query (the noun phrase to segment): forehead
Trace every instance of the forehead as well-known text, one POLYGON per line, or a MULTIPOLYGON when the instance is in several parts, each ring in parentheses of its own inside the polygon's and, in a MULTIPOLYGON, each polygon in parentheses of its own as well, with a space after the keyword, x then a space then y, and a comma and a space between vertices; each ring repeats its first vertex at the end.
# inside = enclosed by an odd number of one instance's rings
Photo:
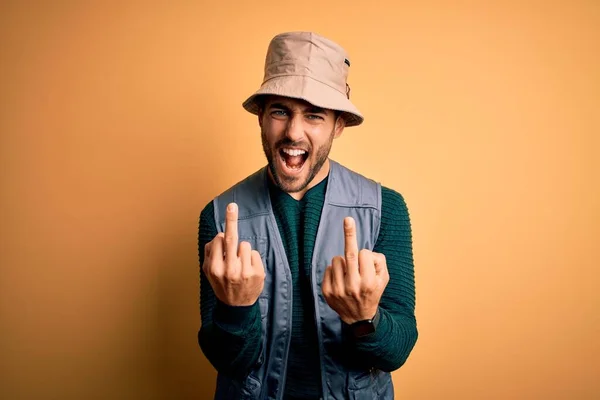
POLYGON ((319 107, 312 104, 302 99, 298 99, 287 97, 273 95, 269 95, 265 100, 265 109, 275 104, 281 105, 286 107, 290 109, 300 109, 302 110, 315 108, 319 108, 327 112, 331 111, 330 110, 319 107))

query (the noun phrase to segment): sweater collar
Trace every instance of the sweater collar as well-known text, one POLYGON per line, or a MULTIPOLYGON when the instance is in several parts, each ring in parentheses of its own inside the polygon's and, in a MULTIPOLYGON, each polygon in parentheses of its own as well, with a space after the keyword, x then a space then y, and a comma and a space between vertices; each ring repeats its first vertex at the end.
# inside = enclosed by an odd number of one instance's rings
POLYGON ((275 205, 284 202, 289 202, 299 204, 315 201, 324 201, 329 175, 328 175, 319 183, 307 191, 301 200, 294 199, 291 195, 280 188, 269 178, 267 178, 269 191, 272 203, 275 205))

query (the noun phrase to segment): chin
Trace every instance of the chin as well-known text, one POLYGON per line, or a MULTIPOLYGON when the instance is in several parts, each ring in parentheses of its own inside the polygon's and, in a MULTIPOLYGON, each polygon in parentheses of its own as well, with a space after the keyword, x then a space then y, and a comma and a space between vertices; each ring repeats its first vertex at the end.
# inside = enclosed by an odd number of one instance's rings
POLYGON ((297 176, 291 179, 280 171, 276 171, 275 177, 275 181, 278 186, 284 191, 288 193, 296 193, 302 191, 308 184, 306 176, 297 176))

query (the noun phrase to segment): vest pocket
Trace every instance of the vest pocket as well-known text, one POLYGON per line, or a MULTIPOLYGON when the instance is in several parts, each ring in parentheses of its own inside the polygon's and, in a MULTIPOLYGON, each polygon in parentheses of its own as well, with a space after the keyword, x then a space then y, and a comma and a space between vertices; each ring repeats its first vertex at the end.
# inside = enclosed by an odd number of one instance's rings
POLYGON ((239 381, 236 380, 222 374, 217 374, 217 382, 215 394, 215 400, 222 400, 235 399, 239 397, 240 390, 241 390, 239 381))
POLYGON ((239 242, 245 241, 251 244, 252 250, 255 250, 259 252, 263 261, 263 265, 265 261, 266 250, 267 246, 267 237, 259 236, 247 236, 239 235, 239 242))
POLYGON ((259 399, 261 386, 260 382, 254 376, 250 375, 246 379, 244 385, 240 394, 242 399, 247 400, 259 399))
POLYGON ((376 379, 377 385, 377 399, 394 399, 394 392, 393 383, 391 379, 391 374, 388 372, 379 371, 378 375, 376 379))
POLYGON ((377 392, 376 371, 372 368, 371 370, 354 373, 350 373, 350 383, 348 389, 349 400, 378 400, 377 392))

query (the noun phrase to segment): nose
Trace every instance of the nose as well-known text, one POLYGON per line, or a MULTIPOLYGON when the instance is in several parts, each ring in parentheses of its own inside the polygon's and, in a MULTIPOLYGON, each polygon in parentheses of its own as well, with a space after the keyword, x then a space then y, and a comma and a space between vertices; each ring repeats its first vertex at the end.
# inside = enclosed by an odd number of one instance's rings
POLYGON ((286 135, 290 140, 295 142, 300 140, 305 136, 302 116, 300 113, 295 113, 292 118, 289 119, 286 131, 286 135))

